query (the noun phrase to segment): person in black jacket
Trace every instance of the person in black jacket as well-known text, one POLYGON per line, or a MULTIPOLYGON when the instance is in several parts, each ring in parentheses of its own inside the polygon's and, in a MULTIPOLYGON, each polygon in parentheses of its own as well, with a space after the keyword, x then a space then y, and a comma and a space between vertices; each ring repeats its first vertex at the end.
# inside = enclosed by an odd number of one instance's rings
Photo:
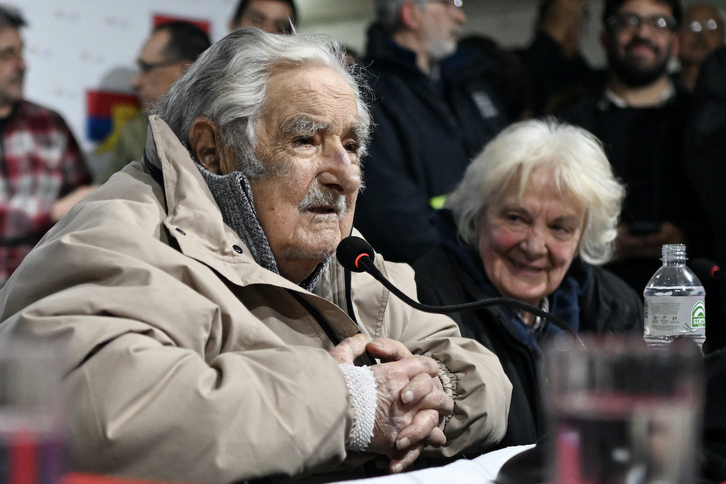
POLYGON ((697 191, 688 178, 684 161, 684 137, 691 98, 687 90, 668 74, 668 60, 678 53, 679 40, 677 29, 682 17, 681 0, 606 0, 602 18, 604 28, 602 38, 608 57, 608 77, 606 83, 576 102, 562 109, 558 115, 563 121, 586 128, 602 141, 616 176, 626 184, 628 191, 623 207, 614 256, 607 268, 622 278, 640 294, 661 264, 660 259, 663 244, 687 243, 689 257, 708 256, 711 237, 697 191))
MULTIPOLYGON (((617 277, 598 266, 611 257, 624 189, 614 177, 607 159, 598 140, 585 130, 550 120, 531 120, 514 124, 500 133, 470 165, 462 181, 446 201, 446 208, 437 214, 437 226, 445 242, 414 263, 419 299, 428 304, 447 305, 505 296, 536 306, 560 317, 572 332, 643 332, 643 309, 638 295, 617 277)), ((544 434, 541 395, 541 347, 544 341, 565 330, 529 313, 498 306, 451 315, 459 325, 464 336, 474 338, 497 354, 513 387, 507 434, 499 446, 534 443, 544 434)))
POLYGON ((588 88, 602 79, 603 73, 592 68, 581 53, 580 45, 583 37, 582 32, 588 13, 588 0, 539 0, 535 29, 535 35, 531 43, 524 49, 518 52, 532 84, 533 94, 533 115, 540 116, 557 111, 558 107, 586 92, 588 88))
POLYGON ((368 154, 364 160, 365 189, 358 198, 355 224, 374 248, 389 260, 410 263, 438 242, 438 235, 429 223, 429 218, 442 199, 459 181, 471 158, 508 123, 505 110, 483 73, 488 68, 477 60, 461 59, 465 65, 455 62, 442 67, 439 61, 455 52, 458 33, 466 18, 457 1, 401 0, 376 0, 377 19, 368 32, 367 54, 362 63, 366 67, 374 97, 371 108, 375 129, 371 136, 368 154))

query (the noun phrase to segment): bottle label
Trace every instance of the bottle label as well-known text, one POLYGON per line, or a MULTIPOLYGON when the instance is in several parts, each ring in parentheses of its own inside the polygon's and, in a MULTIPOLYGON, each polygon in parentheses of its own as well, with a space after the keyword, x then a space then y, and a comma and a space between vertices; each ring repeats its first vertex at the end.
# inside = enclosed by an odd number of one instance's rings
POLYGON ((647 296, 645 300, 645 318, 646 334, 655 336, 688 333, 701 332, 705 331, 705 296, 647 296))

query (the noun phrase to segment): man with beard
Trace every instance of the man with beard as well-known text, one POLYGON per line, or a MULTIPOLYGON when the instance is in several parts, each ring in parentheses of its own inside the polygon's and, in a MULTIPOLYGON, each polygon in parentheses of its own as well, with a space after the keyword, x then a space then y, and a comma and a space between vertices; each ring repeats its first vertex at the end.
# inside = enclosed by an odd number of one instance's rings
MULTIPOLYGON (((458 183, 469 161, 507 122, 504 108, 480 72, 462 68, 462 64, 449 65, 443 70, 439 61, 454 54, 461 26, 466 20, 461 0, 376 0, 377 21, 369 28, 367 52, 362 64, 367 67, 374 96, 371 107, 375 126, 366 163, 366 190, 361 194, 356 215, 356 225, 376 249, 388 259, 411 263, 438 242, 438 233, 428 221, 435 208, 442 206, 444 196, 458 183), (441 74, 445 71, 454 73, 451 77, 441 74)), ((472 59, 455 59, 473 65, 472 59)))
POLYGON ((624 279, 640 294, 650 278, 660 265, 662 244, 687 243, 691 257, 708 249, 707 224, 703 223, 703 212, 693 187, 689 182, 684 169, 684 134, 689 102, 687 91, 670 77, 667 71, 668 60, 677 54, 679 45, 676 30, 681 18, 681 6, 678 0, 608 0, 605 5, 603 19, 605 28, 601 38, 609 60, 608 78, 604 89, 585 97, 561 113, 562 119, 585 128, 601 139, 616 175, 626 183, 627 192, 616 241, 615 259, 608 267, 624 279))
MULTIPOLYGON (((59 349, 58 370, 66 386, 73 469, 162 481, 224 483, 249 480, 329 482, 365 476, 365 463, 378 456, 391 472, 400 472, 422 453, 445 456, 488 448, 504 436, 511 387, 496 356, 475 341, 462 337, 451 318, 414 311, 390 294, 371 276, 346 270, 334 255, 340 240, 350 234, 361 177, 359 159, 367 145, 371 116, 362 98, 357 71, 347 64, 343 49, 326 37, 270 34, 254 28, 234 30, 203 53, 155 105, 143 160, 133 162, 86 198, 31 253, 0 293, 0 336, 19 334, 49 350, 59 349)), ((375 265, 409 294, 416 294, 411 268, 375 257, 375 265)))
POLYGON ((4 284, 23 259, 49 228, 93 187, 85 185, 91 181, 91 176, 75 138, 60 115, 22 98, 26 66, 23 55, 23 42, 19 31, 27 24, 18 11, 8 5, 0 5, 0 288, 4 284))

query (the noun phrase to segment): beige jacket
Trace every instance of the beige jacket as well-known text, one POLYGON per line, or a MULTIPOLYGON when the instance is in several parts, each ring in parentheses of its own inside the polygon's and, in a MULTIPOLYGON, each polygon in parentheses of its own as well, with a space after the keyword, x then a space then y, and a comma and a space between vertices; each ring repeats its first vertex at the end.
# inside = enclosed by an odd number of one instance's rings
MULTIPOLYGON (((328 351, 333 345, 309 311, 295 297, 303 298, 343 338, 359 331, 346 312, 344 271, 336 261, 330 264, 313 294, 256 264, 236 234, 225 224, 209 190, 185 148, 162 121, 153 118, 147 151, 163 168, 163 188, 134 162, 81 202, 35 248, 0 294, 0 331, 12 331, 47 339, 65 350, 62 368, 71 392, 69 417, 74 468, 80 470, 149 479, 202 482, 228 482, 268 476, 298 476, 343 469, 359 464, 363 456, 346 456, 345 443, 355 419, 342 373, 328 351)), ((442 363, 457 376, 454 415, 445 428, 449 442, 442 452, 446 455, 486 448, 504 436, 511 388, 496 357, 477 342, 459 337, 458 327, 448 318, 413 311, 366 274, 352 275, 353 311, 364 335, 400 340, 414 353, 429 355, 442 363)), ((415 294, 412 271, 408 266, 376 260, 379 267, 410 296, 415 294)), ((332 477, 320 475, 312 479, 322 481, 332 477)))

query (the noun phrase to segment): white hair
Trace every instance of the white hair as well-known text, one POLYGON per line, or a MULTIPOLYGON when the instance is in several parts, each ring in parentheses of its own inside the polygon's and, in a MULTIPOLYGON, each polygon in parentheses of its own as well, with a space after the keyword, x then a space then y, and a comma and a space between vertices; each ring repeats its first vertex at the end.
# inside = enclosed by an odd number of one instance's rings
POLYGON ((359 67, 347 63, 344 51, 338 43, 326 36, 295 33, 288 35, 269 34, 254 28, 245 28, 234 31, 207 49, 156 104, 152 111, 165 120, 177 137, 188 147, 188 134, 195 117, 207 117, 220 127, 220 138, 226 144, 221 148, 230 148, 236 151, 239 170, 250 178, 262 177, 267 169, 254 155, 257 143, 256 126, 266 99, 266 89, 269 78, 277 69, 309 65, 330 67, 340 74, 354 91, 358 107, 360 148, 359 159, 364 156, 371 125, 370 111, 363 99, 366 86, 359 67))
POLYGON ((429 0, 375 0, 376 14, 376 18, 386 33, 390 35, 396 32, 401 26, 400 12, 403 5, 407 1, 415 3, 422 7, 429 3, 429 0))
POLYGON ((445 206, 453 211, 459 235, 466 242, 475 246, 478 242, 477 221, 488 205, 501 196, 510 183, 518 181, 520 198, 526 190, 532 172, 536 169, 544 169, 553 173, 558 189, 563 193, 570 193, 587 209, 586 222, 579 248, 579 254, 584 261, 593 264, 603 264, 611 258, 617 225, 626 188, 615 178, 599 139, 582 128, 561 123, 552 118, 544 120, 528 120, 511 125, 494 138, 472 162, 467 169, 462 181, 446 200, 445 206))

